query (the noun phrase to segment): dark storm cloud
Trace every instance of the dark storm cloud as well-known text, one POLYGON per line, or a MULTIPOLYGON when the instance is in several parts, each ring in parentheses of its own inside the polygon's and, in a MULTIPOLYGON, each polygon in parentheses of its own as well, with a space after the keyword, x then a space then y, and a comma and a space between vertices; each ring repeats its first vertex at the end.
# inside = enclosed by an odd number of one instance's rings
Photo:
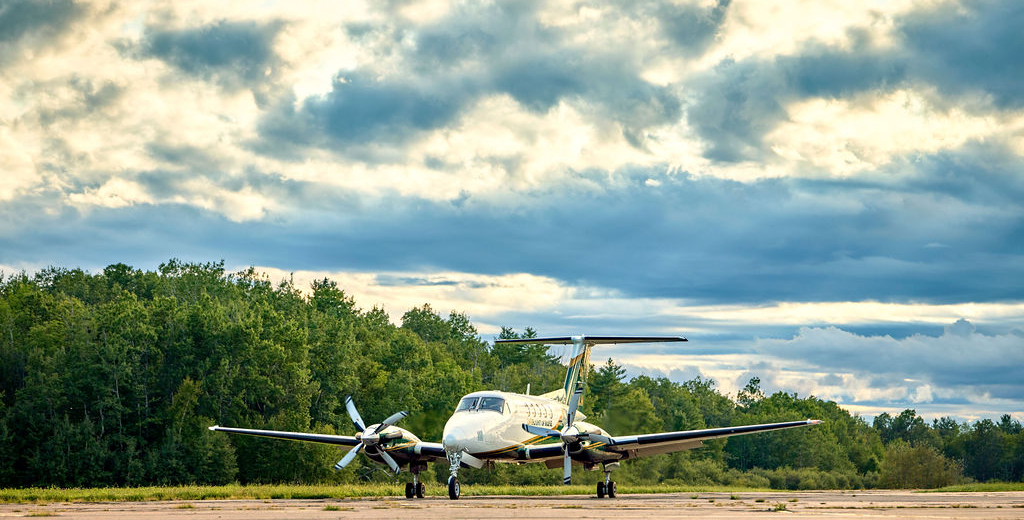
POLYGON ((142 56, 160 59, 187 75, 200 79, 213 81, 228 89, 250 88, 265 82, 279 61, 273 50, 273 41, 282 26, 281 22, 262 23, 239 21, 220 21, 206 26, 176 30, 167 30, 151 27, 147 29, 139 51, 142 56))
POLYGON ((890 56, 867 49, 843 51, 817 46, 795 56, 784 56, 766 61, 754 59, 737 62, 727 60, 719 64, 709 73, 694 81, 698 93, 692 105, 687 111, 687 118, 706 142, 706 156, 714 160, 729 162, 761 159, 766 152, 762 138, 788 117, 784 105, 798 100, 815 97, 838 99, 869 91, 884 92, 901 84, 906 74, 904 64, 890 56))
POLYGON ((51 45, 58 40, 71 24, 86 14, 87 10, 83 5, 72 0, 6 0, 0 4, 0 67, 17 58, 21 51, 20 46, 32 37, 30 44, 34 50, 51 45))
POLYGON ((663 31, 685 56, 696 56, 704 51, 715 41, 732 0, 718 0, 713 6, 703 7, 692 4, 680 4, 672 2, 652 2, 636 4, 626 3, 626 10, 639 8, 646 12, 659 22, 663 31))
MULTIPOLYGON (((994 167, 992 151, 976 156, 970 147, 962 151, 894 165, 904 173, 885 182, 773 180, 742 183, 706 177, 671 176, 645 169, 617 172, 623 183, 607 186, 607 172, 580 173, 581 185, 605 185, 602 191, 550 187, 525 195, 511 208, 500 201, 469 197, 457 204, 391 196, 367 200, 352 192, 255 173, 233 176, 209 174, 211 184, 235 191, 250 188, 275 201, 292 201, 297 211, 266 221, 237 223, 200 211, 189 212, 173 206, 142 206, 94 213, 160 231, 143 241, 94 237, 100 229, 119 229, 120 222, 97 219, 93 214, 21 220, 18 215, 38 215, 43 212, 5 208, 4 219, 15 219, 0 243, 0 263, 74 260, 77 248, 103 242, 112 262, 134 258, 134 248, 162 248, 174 256, 171 244, 179 244, 212 258, 226 257, 236 263, 316 270, 416 271, 444 270, 485 274, 528 273, 551 277, 564 282, 617 290, 623 296, 680 298, 703 303, 753 303, 769 301, 882 301, 942 303, 1020 300, 1024 295, 1010 280, 1024 279, 1024 216, 1018 205, 1006 205, 1004 198, 1024 198, 1021 183, 994 167), (990 189, 959 195, 936 180, 948 176, 948 161, 959 162, 990 189), (199 231, 193 235, 162 227, 169 220, 199 231), (662 181, 657 189, 644 184, 649 176, 662 181), (37 240, 37 233, 68 235, 37 240)), ((136 179, 151 193, 175 193, 187 178, 181 172, 150 172, 136 179)), ((1003 167, 1020 169, 1020 159, 1006 158, 1003 167)))
POLYGON ((86 11, 82 5, 70 0, 7 0, 0 7, 0 43, 14 42, 30 34, 39 34, 51 37, 63 30, 86 11))
MULTIPOLYGON (((332 92, 324 98, 311 98, 305 102, 299 114, 284 114, 288 116, 302 118, 313 132, 314 140, 321 132, 326 139, 322 146, 327 147, 334 143, 400 142, 413 133, 446 125, 462 109, 462 99, 475 96, 474 89, 456 85, 417 85, 379 81, 367 75, 354 74, 343 79, 336 80, 332 92)), ((264 121, 264 128, 271 123, 264 121)))
MULTIPOLYGON (((609 124, 620 125, 627 135, 639 136, 644 128, 674 122, 681 117, 681 105, 672 90, 645 82, 634 60, 629 55, 595 51, 566 40, 566 36, 543 26, 536 19, 531 4, 512 2, 501 4, 460 6, 454 14, 432 25, 410 29, 380 29, 391 46, 394 38, 408 45, 396 45, 391 51, 401 50, 400 59, 407 73, 384 75, 366 68, 340 74, 327 95, 305 99, 297 109, 291 93, 282 98, 260 123, 261 142, 253 145, 259 151, 280 156, 299 155, 293 147, 311 146, 346 151, 353 146, 400 145, 425 132, 447 126, 484 96, 507 94, 526 110, 543 114, 561 101, 580 102, 584 111, 609 124)), ((363 28, 359 34, 376 33, 374 28, 363 28)))
POLYGON ((912 66, 917 76, 947 94, 958 95, 978 93, 990 95, 999 107, 1020 108, 1024 103, 1024 32, 1024 4, 1015 0, 984 0, 974 2, 941 4, 929 10, 912 13, 903 20, 901 33, 911 54, 912 66))
POLYGON ((851 32, 852 48, 836 48, 811 42, 797 53, 768 60, 755 57, 737 62, 728 59, 686 86, 695 94, 686 117, 705 141, 707 157, 722 162, 762 159, 771 152, 765 148, 762 138, 788 117, 784 107, 790 103, 810 98, 844 99, 863 93, 883 94, 895 88, 932 86, 945 96, 989 95, 998 108, 1018 108, 1024 105, 1024 31, 1024 4, 1011 0, 966 3, 945 3, 923 11, 914 11, 896 21, 898 47, 879 49, 862 36, 851 32))

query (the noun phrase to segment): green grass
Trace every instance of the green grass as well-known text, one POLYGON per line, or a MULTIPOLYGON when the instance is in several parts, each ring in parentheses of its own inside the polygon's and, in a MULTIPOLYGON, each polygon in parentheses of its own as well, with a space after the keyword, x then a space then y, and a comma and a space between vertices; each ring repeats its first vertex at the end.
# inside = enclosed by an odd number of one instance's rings
POLYGON ((1024 491, 1024 482, 1009 483, 1003 482, 990 482, 988 483, 977 483, 949 486, 935 489, 925 490, 921 490, 921 492, 988 492, 1011 491, 1024 491))
MULTIPOLYGON (((240 499, 303 499, 381 497, 404 497, 404 484, 311 485, 246 485, 150 487, 126 488, 42 488, 0 489, 0 503, 106 502, 145 501, 240 499)), ((509 485, 462 485, 461 491, 464 496, 514 495, 523 496, 589 495, 596 493, 595 488, 589 485, 574 485, 570 486, 546 485, 519 486, 509 485)), ((772 491, 764 489, 717 486, 620 485, 619 493, 651 494, 681 492, 741 492, 772 491)), ((426 490, 427 496, 447 496, 447 487, 441 484, 428 484, 426 490)))

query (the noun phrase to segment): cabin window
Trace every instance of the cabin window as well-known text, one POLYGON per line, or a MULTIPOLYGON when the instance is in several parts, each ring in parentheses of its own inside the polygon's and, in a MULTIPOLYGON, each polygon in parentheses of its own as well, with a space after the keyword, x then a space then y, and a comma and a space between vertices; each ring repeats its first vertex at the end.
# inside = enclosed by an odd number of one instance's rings
POLYGON ((480 401, 479 410, 486 410, 494 411, 502 413, 504 408, 504 399, 497 397, 482 397, 480 401))
POLYGON ((475 397, 466 397, 461 400, 455 412, 472 410, 476 408, 479 398, 475 397))

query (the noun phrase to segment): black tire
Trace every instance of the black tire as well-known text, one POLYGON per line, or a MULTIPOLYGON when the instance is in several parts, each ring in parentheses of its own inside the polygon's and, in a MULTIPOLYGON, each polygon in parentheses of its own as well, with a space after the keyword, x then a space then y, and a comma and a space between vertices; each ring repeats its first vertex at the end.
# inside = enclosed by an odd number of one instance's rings
POLYGON ((600 498, 604 498, 606 492, 605 487, 605 483, 603 482, 598 482, 597 485, 597 497, 600 498))
POLYGON ((410 499, 414 497, 414 486, 411 482, 407 482, 405 486, 405 498, 410 499))
POLYGON ((456 477, 450 477, 448 483, 449 498, 452 500, 456 500, 459 499, 461 490, 460 485, 456 477))
POLYGON ((607 488, 607 494, 608 498, 615 498, 617 491, 617 485, 615 481, 609 481, 607 488))
POLYGON ((415 494, 417 498, 424 498, 425 490, 425 486, 423 482, 418 482, 415 488, 415 494))

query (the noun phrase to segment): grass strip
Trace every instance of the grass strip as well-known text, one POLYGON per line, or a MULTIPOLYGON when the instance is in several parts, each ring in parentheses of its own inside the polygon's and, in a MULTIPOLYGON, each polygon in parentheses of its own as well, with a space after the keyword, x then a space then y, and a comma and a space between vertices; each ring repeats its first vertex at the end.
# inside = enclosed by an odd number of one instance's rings
POLYGON ((975 483, 949 486, 935 489, 925 490, 921 490, 921 492, 997 492, 1020 491, 1024 491, 1024 482, 989 482, 987 483, 975 483))
MULTIPOLYGON (((220 486, 204 486, 196 485, 161 487, 91 488, 34 488, 0 489, 0 503, 32 503, 41 504, 61 502, 113 502, 146 501, 254 499, 305 499, 383 497, 404 497, 404 484, 306 485, 249 485, 232 484, 220 486)), ((554 485, 463 485, 461 491, 464 496, 490 496, 503 495, 526 496, 589 495, 595 492, 594 487, 589 485, 558 486, 554 485)), ((620 485, 619 492, 641 494, 711 492, 733 493, 738 492, 778 492, 778 490, 716 486, 620 485)), ((426 494, 430 496, 447 496, 447 487, 442 484, 427 484, 426 494)))

